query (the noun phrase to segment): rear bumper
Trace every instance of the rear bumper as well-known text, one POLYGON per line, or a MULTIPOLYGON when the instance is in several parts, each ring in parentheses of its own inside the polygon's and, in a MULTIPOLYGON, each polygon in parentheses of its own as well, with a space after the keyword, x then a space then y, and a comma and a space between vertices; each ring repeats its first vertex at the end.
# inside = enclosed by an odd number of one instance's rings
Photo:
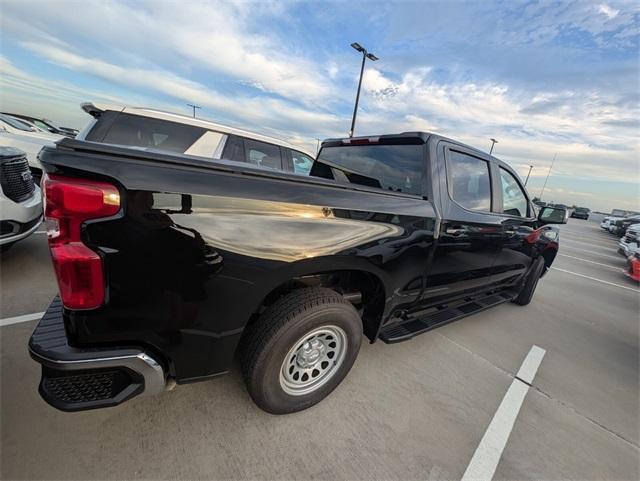
POLYGON ((39 393, 48 404, 63 411, 77 411, 114 406, 139 395, 153 395, 165 390, 166 378, 162 365, 151 355, 136 347, 78 348, 69 346, 64 327, 61 301, 56 297, 34 331, 29 342, 30 357, 42 365, 42 375, 39 387, 39 393))

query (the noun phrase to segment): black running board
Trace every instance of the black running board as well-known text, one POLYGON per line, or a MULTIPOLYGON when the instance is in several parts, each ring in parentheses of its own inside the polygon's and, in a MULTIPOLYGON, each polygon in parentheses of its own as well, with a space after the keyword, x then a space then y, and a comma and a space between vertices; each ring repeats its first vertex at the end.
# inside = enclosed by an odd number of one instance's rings
POLYGON ((416 313, 396 322, 383 327, 379 334, 379 338, 386 343, 394 343, 407 340, 425 332, 503 303, 513 300, 518 295, 517 291, 509 290, 485 295, 462 302, 452 307, 446 306, 438 310, 430 309, 427 314, 416 313))

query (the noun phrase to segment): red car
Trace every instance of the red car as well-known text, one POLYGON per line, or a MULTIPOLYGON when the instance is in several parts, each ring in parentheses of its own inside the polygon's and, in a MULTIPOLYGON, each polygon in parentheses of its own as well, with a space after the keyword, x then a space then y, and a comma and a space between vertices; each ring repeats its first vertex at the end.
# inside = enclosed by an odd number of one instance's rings
POLYGON ((640 282, 640 252, 636 252, 634 255, 629 257, 628 262, 627 270, 625 270, 625 275, 634 280, 640 282))

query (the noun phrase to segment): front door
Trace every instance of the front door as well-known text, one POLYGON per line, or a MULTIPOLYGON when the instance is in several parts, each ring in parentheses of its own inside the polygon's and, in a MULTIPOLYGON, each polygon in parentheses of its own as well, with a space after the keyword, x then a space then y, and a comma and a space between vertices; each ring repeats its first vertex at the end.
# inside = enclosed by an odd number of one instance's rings
POLYGON ((526 273, 531 264, 534 255, 535 241, 531 237, 536 220, 533 209, 517 176, 509 169, 496 163, 493 167, 494 178, 498 180, 498 213, 502 227, 502 242, 496 257, 492 274, 492 281, 497 284, 509 284, 518 280, 522 275, 526 273))

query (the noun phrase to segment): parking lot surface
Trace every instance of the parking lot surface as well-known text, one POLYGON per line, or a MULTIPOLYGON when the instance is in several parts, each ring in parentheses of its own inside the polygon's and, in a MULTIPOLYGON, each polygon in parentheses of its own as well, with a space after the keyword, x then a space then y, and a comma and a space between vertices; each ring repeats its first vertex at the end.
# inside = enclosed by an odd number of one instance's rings
MULTIPOLYGON (((523 403, 493 479, 639 479, 639 413, 640 289, 621 273, 626 261, 617 252, 617 239, 600 229, 596 222, 571 219, 561 230, 561 247, 553 268, 540 283, 533 302, 526 308, 507 303, 396 345, 365 344, 350 375, 329 398, 309 410, 286 416, 273 416, 260 411, 248 398, 237 366, 229 375, 208 382, 181 386, 160 396, 137 398, 118 407, 72 414, 56 411, 41 400, 37 392, 40 367, 30 359, 25 345, 37 321, 17 322, 0 327, 1 367, 1 479, 140 479, 157 478, 232 479, 461 479, 527 353, 534 344, 547 351, 523 403)), ((44 311, 57 290, 44 235, 38 233, 13 247, 1 260, 1 319, 44 311)))

